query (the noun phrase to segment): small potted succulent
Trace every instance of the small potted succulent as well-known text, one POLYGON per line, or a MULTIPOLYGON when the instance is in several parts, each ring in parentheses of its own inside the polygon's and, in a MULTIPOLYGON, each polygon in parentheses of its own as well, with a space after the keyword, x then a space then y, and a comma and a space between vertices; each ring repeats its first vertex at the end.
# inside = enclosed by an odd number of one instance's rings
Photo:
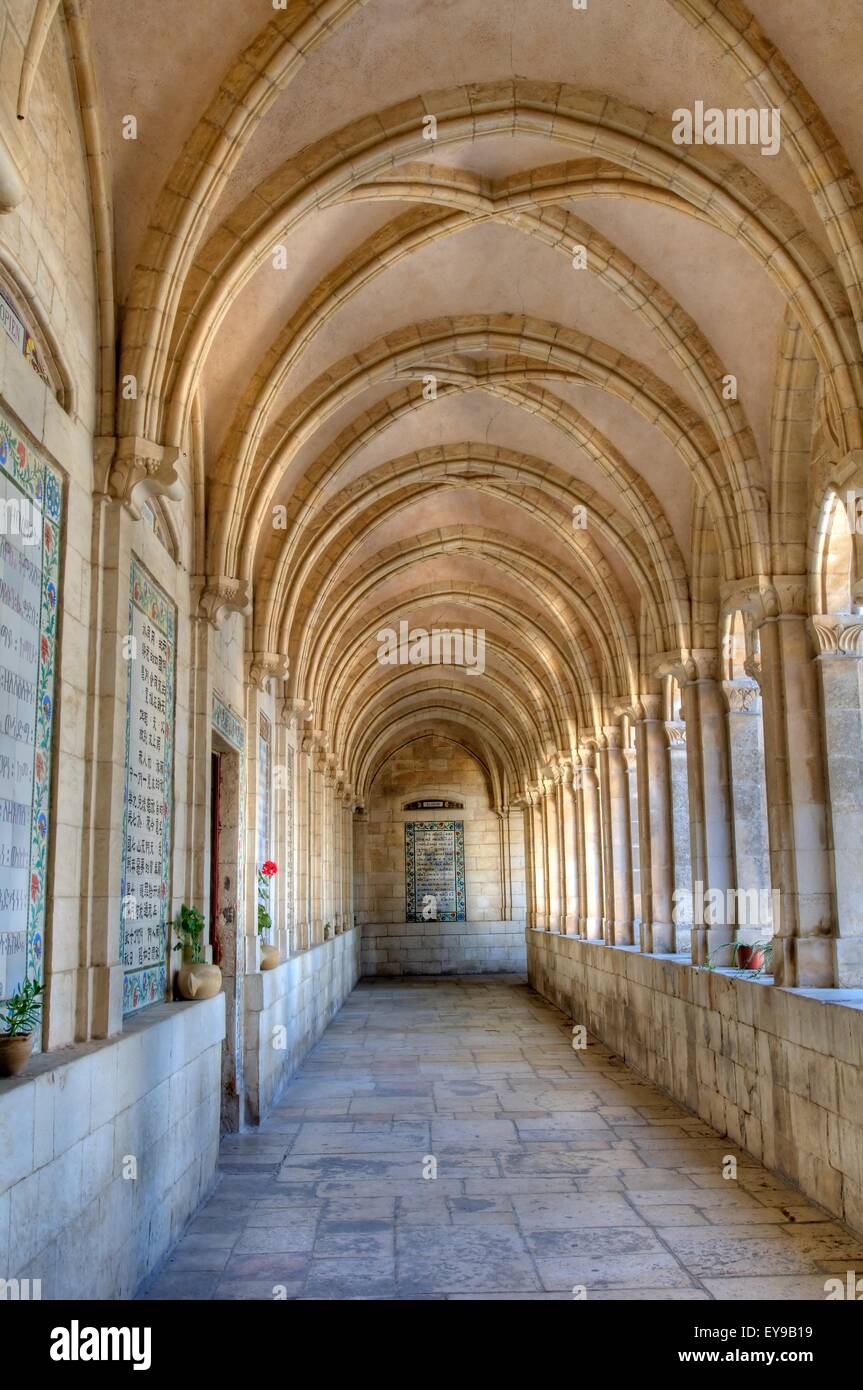
POLYGON ((174 924, 180 938, 173 949, 182 951, 182 963, 177 975, 177 989, 182 998, 202 1000, 213 997, 221 990, 222 976, 219 966, 209 963, 204 959, 203 940, 205 925, 203 917, 198 909, 184 903, 174 924))
POLYGON ((331 924, 328 920, 324 925, 323 932, 323 936, 324 940, 329 940, 332 934, 332 928, 331 924))
POLYGON ((260 958, 261 970, 272 969, 280 963, 279 944, 273 944, 265 940, 265 936, 272 928, 272 920, 269 909, 270 903, 271 881, 278 871, 277 864, 271 860, 266 860, 258 871, 258 899, 257 930, 260 942, 260 958))
POLYGON ((44 989, 44 985, 34 978, 27 978, 5 1003, 5 1012, 0 1012, 0 1024, 3 1028, 0 1038, 0 1076, 7 1077, 16 1075, 23 1069, 31 1054, 34 1032, 38 1024, 44 989))

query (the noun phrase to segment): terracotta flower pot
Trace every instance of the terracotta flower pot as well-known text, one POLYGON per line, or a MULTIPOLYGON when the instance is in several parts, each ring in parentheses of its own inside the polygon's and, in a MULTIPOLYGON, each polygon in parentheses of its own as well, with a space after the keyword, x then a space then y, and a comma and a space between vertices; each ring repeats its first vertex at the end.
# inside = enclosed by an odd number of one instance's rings
POLYGON ((260 964, 261 970, 269 970, 275 968, 280 962, 279 946, 262 942, 260 950, 260 964))
POLYGON ((740 945, 737 954, 737 966, 743 970, 763 970, 765 962, 765 954, 763 949, 745 945, 740 945))
POLYGON ((7 1077, 16 1075, 23 1069, 31 1055, 33 1038, 31 1032, 26 1034, 0 1035, 0 1076, 7 1077))
POLYGON ((214 997, 221 990, 222 974, 218 966, 204 962, 184 962, 177 974, 176 987, 181 997, 188 1000, 202 1000, 214 997))

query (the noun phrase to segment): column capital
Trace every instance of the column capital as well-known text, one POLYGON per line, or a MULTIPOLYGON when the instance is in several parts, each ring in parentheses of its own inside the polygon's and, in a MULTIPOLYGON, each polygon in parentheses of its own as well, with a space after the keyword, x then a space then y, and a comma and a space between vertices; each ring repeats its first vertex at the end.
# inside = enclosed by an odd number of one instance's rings
POLYGON ((664 721, 664 725, 669 748, 670 750, 681 749, 685 749, 686 743, 686 730, 685 723, 681 720, 670 720, 664 721))
POLYGON ((214 627, 220 628, 229 614, 236 613, 246 616, 252 612, 252 589, 250 581, 242 580, 232 576, 208 576, 199 601, 201 610, 214 627))
POLYGON ((656 659, 655 676, 660 677, 672 675, 681 686, 704 680, 716 680, 719 676, 720 658, 717 650, 709 648, 691 649, 682 648, 676 651, 671 651, 660 654, 656 659))
POLYGON ((758 575, 747 578, 722 587, 722 617, 741 609, 752 616, 756 628, 767 622, 789 617, 804 618, 808 615, 808 581, 806 575, 758 575))
POLYGON ((314 705, 311 701, 293 698, 284 702, 284 717, 290 728, 297 729, 306 721, 310 720, 314 712, 314 705))
POLYGON ((662 720, 662 697, 657 694, 649 694, 640 696, 638 704, 635 708, 636 712, 636 723, 642 723, 662 720))
POLYGON ((251 684, 263 692, 266 692, 270 679, 285 680, 288 676, 289 662, 287 657, 281 653, 275 652, 255 652, 248 662, 248 678, 251 684))
POLYGON ((729 713, 735 714, 756 715, 761 713, 761 690, 756 680, 749 676, 745 676, 721 682, 729 713))
POLYGON ((809 625, 816 658, 844 658, 859 659, 863 654, 863 615, 844 613, 835 615, 820 614, 811 617, 809 625))
POLYGON ((137 436, 127 436, 116 439, 116 446, 108 480, 108 494, 126 507, 135 519, 140 519, 142 506, 152 497, 164 497, 179 500, 183 497, 184 489, 178 468, 186 457, 178 446, 165 446, 137 436))

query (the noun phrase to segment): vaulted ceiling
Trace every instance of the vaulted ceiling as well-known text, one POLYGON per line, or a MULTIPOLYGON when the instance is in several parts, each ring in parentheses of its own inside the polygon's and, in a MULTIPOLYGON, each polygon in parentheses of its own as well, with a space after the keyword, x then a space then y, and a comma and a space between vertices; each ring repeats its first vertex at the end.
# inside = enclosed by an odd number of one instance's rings
POLYGON ((386 750, 425 729, 447 730, 479 756, 503 805, 546 764, 651 686, 658 654, 714 645, 721 585, 790 565, 807 520, 776 528, 776 437, 790 402, 776 390, 792 345, 815 360, 841 448, 859 448, 861 225, 863 8, 846 0, 589 0, 584 11, 563 0, 333 0, 319 5, 160 0, 92 0, 92 33, 112 165, 117 298, 121 307, 122 369, 138 376, 138 399, 120 403, 120 433, 196 452, 206 481, 206 538, 198 564, 213 599, 250 603, 250 655, 273 672, 289 657, 289 696, 304 702, 332 760, 361 796, 386 750), (486 671, 379 665, 375 633, 398 624, 484 628, 486 671), (782 148, 681 146, 672 141, 672 113, 701 101, 710 107, 782 107, 782 148), (137 140, 123 139, 124 115, 137 117, 137 140))

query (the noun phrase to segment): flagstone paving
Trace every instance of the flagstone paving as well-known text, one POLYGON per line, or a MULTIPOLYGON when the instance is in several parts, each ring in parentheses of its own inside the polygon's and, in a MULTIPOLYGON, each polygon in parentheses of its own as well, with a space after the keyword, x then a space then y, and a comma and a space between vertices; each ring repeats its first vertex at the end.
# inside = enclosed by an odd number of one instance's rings
POLYGON ((151 1299, 589 1299, 824 1299, 826 1279, 863 1267, 863 1242, 630 1069, 593 1038, 582 1051, 573 1051, 568 1019, 516 977, 361 981, 259 1130, 223 1140, 220 1183, 176 1248, 139 1297, 151 1299), (737 1159, 737 1179, 723 1178, 723 1159, 737 1159))

